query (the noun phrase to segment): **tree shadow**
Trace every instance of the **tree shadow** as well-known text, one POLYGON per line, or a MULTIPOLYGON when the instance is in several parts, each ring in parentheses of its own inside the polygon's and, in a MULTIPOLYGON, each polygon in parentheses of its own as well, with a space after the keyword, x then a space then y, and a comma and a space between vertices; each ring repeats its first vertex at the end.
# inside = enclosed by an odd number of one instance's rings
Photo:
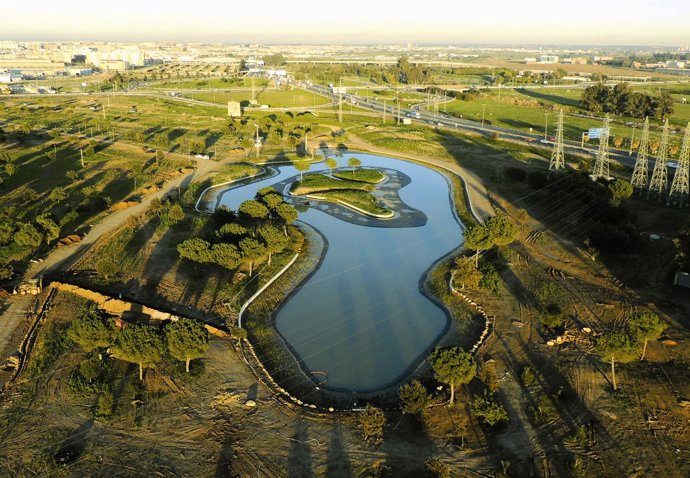
POLYGON ((327 455, 327 465, 325 477, 329 478, 353 478, 353 473, 352 464, 345 450, 344 449, 342 427, 340 423, 336 423, 331 430, 331 438, 327 455))
POLYGON ((308 427, 308 423, 302 420, 297 420, 295 424, 294 434, 291 438, 291 443, 288 455, 288 459, 287 468, 288 478, 314 478, 311 448, 309 444, 308 427))

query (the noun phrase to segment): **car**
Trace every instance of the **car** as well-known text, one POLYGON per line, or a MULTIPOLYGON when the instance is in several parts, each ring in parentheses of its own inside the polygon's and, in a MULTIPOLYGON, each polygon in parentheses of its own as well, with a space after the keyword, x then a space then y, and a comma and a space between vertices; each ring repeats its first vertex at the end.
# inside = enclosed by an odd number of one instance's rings
POLYGON ((670 168, 677 169, 678 167, 678 163, 675 161, 669 161, 668 160, 667 165, 670 168))

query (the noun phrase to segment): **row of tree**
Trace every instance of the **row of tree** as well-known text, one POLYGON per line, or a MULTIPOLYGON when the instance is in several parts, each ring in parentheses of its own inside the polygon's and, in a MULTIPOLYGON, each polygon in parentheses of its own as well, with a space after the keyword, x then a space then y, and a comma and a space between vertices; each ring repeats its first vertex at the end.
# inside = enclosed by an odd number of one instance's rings
POLYGON ((256 193, 255 199, 243 202, 236 212, 220 207, 214 215, 220 225, 213 235, 205 239, 197 237, 186 240, 178 245, 177 249, 182 258, 199 263, 216 264, 229 270, 234 270, 243 263, 249 265, 249 275, 253 274, 255 262, 267 258, 269 265, 273 255, 282 251, 290 244, 287 227, 297 219, 297 212, 295 208, 284 201, 283 197, 272 188, 265 188, 256 193))
MULTIPOLYGON (((468 384, 477 376, 479 368, 472 355, 457 346, 434 349, 429 358, 435 377, 438 381, 449 386, 450 392, 449 404, 453 406, 455 399, 455 392, 457 387, 468 384)), ((485 393, 472 398, 470 405, 474 414, 490 426, 509 420, 505 409, 495 397, 494 392, 498 389, 497 380, 492 379, 491 365, 483 364, 480 377, 484 383, 485 393)), ((403 413, 422 417, 426 416, 432 403, 432 397, 428 392, 425 386, 418 380, 413 380, 399 387, 399 397, 403 413)), ((369 404, 360 414, 358 418, 359 424, 364 440, 379 443, 383 435, 383 429, 386 422, 385 413, 380 409, 369 404)))
POLYGON ((612 88, 600 83, 586 88, 583 92, 581 98, 581 104, 586 110, 596 113, 606 112, 622 116, 628 116, 636 118, 652 117, 663 120, 672 115, 674 111, 674 99, 668 94, 652 95, 642 92, 632 91, 627 83, 619 83, 612 88))
POLYGON ((627 321, 624 327, 606 332, 599 336, 596 345, 597 352, 603 360, 610 363, 613 390, 617 389, 615 370, 616 363, 627 363, 639 359, 644 360, 649 340, 657 340, 668 326, 658 315, 650 311, 643 311, 634 314, 627 321))
POLYGON ((116 328, 113 320, 100 312, 94 305, 84 307, 67 331, 67 336, 87 353, 95 351, 101 353, 109 349, 113 356, 119 359, 138 364, 139 368, 139 376, 142 381, 144 368, 154 367, 168 355, 177 360, 184 361, 188 373, 190 361, 203 356, 208 349, 209 337, 208 332, 202 324, 192 319, 180 319, 169 323, 161 330, 149 325, 130 325, 120 330, 116 328))

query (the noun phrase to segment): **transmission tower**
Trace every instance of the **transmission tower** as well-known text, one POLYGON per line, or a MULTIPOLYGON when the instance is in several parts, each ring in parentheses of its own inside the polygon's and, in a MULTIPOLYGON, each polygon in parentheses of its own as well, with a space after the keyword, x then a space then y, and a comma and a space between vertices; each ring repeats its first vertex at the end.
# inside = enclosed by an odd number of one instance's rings
POLYGON ((564 118, 562 108, 558 115, 555 142, 549 166, 549 171, 557 171, 565 168, 563 145, 563 124, 564 118))
POLYGON ((662 132, 661 141, 651 179, 648 194, 654 191, 658 192, 660 199, 668 182, 668 177, 667 158, 669 138, 669 131, 668 120, 666 120, 662 132))
POLYGON ((688 123, 685 132, 678 162, 678 166, 675 173, 670 192, 670 197, 675 193, 680 196, 680 205, 682 208, 684 196, 690 195, 690 123, 688 123))
POLYGON ((608 115, 606 115, 603 125, 602 133, 600 137, 600 143, 592 175, 594 180, 601 178, 608 179, 610 175, 609 170, 609 160, 608 147, 610 128, 610 119, 608 115))
POLYGON ((636 190, 641 190, 646 189, 648 184, 648 155, 649 133, 649 120, 646 116, 637 153, 636 161, 631 181, 632 187, 636 190))

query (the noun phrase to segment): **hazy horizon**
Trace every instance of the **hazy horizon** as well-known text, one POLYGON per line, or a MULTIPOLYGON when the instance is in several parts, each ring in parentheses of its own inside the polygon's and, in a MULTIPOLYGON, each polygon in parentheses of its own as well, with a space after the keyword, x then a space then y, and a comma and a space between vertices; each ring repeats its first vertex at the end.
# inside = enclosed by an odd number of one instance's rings
POLYGON ((114 6, 95 5, 85 0, 64 0, 56 14, 54 3, 43 0, 5 6, 0 22, 0 34, 4 40, 31 41, 110 41, 114 42, 169 41, 194 43, 349 44, 428 44, 523 45, 682 46, 690 44, 690 30, 686 27, 690 14, 690 2, 675 0, 659 0, 655 5, 637 0, 600 2, 585 0, 571 6, 555 5, 547 0, 528 0, 522 3, 499 1, 490 4, 460 5, 456 2, 442 1, 424 3, 422 8, 407 4, 392 5, 355 0, 340 4, 306 0, 291 3, 269 0, 256 5, 247 3, 235 5, 213 0, 200 0, 189 7, 189 2, 142 2, 122 0, 114 6))

